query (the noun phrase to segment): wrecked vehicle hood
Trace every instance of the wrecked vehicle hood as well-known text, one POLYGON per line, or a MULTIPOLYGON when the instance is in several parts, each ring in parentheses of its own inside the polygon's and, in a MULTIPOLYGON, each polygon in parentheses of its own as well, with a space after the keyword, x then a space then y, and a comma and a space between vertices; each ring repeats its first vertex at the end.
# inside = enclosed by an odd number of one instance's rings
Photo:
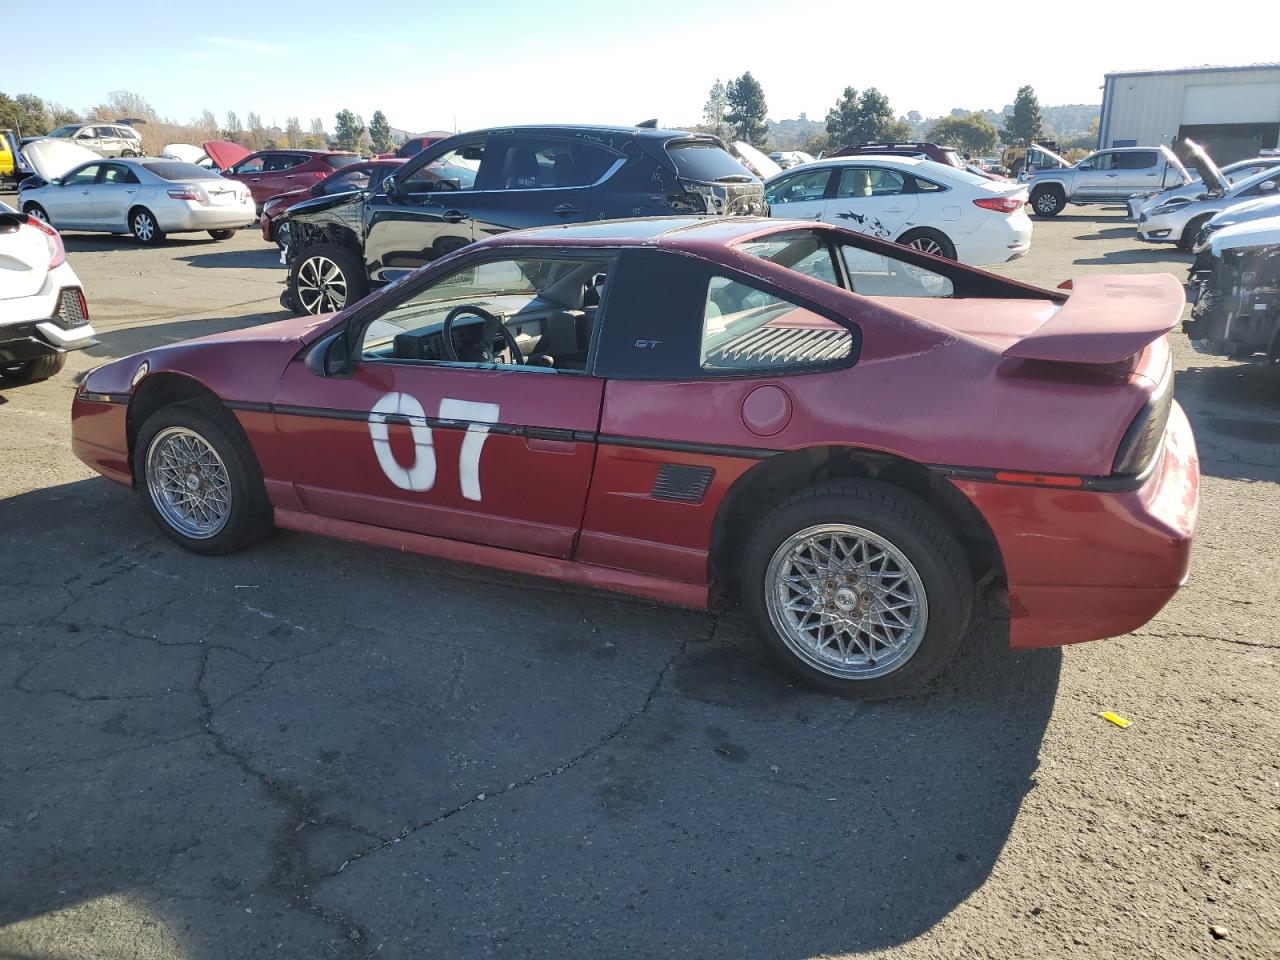
POLYGON ((26 144, 21 150, 22 155, 38 176, 47 181, 52 181, 63 176, 74 168, 84 163, 102 159, 98 154, 86 148, 58 139, 39 139, 26 144))
POLYGON ((225 170, 252 154, 250 150, 238 144, 224 140, 208 141, 202 145, 204 150, 220 170, 225 170))
MULTIPOLYGON (((1183 142, 1187 150, 1189 161, 1194 167, 1206 189, 1208 196, 1223 196, 1231 186, 1225 177, 1209 155, 1197 142, 1185 138, 1183 142)), ((1167 148, 1161 148, 1168 153, 1167 148)))
POLYGON ((357 190, 349 192, 345 192, 304 199, 290 205, 282 215, 282 219, 291 219, 299 215, 312 214, 358 202, 365 196, 366 191, 357 190))
POLYGON ((1165 159, 1167 166, 1176 171, 1181 178, 1181 186, 1191 185, 1198 178, 1190 172, 1178 156, 1167 146, 1161 145, 1160 150, 1165 159))
POLYGON ((1213 217, 1208 225, 1213 229, 1223 229, 1238 224, 1252 222, 1280 215, 1280 196, 1269 196, 1250 200, 1233 205, 1213 217))
POLYGON ((204 149, 190 144, 179 143, 163 145, 160 153, 160 157, 199 165, 204 161, 211 159, 204 149))
POLYGON ((775 175, 782 172, 782 167, 772 159, 744 141, 736 141, 729 145, 730 152, 749 170, 762 180, 766 180, 775 175))
POLYGON ((1219 230, 1212 237, 1210 244, 1212 255, 1219 256, 1225 251, 1269 246, 1280 246, 1280 214, 1271 217, 1239 223, 1219 230))

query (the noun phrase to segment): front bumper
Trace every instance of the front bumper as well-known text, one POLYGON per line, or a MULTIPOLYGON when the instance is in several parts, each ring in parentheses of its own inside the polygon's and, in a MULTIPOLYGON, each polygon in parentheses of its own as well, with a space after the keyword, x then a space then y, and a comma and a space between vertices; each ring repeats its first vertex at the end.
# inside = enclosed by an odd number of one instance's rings
POLYGON ((1179 214, 1163 214, 1159 215, 1141 214, 1136 228, 1138 240, 1151 243, 1176 243, 1180 241, 1187 218, 1179 214))
POLYGON ((1157 466, 1139 487, 1126 491, 1053 490, 956 479, 951 480, 989 522, 1000 548, 1009 585, 1010 646, 1017 648, 1056 646, 1117 636, 1136 630, 1155 616, 1186 580, 1199 506, 1199 462, 1191 427, 1181 408, 1174 403, 1157 466))

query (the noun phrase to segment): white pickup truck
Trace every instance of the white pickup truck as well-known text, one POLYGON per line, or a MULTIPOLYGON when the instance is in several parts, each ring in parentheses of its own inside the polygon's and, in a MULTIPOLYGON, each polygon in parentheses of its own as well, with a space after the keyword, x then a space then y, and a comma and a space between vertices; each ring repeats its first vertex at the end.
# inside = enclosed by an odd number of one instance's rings
POLYGON ((1143 192, 1158 191, 1192 181, 1185 167, 1167 147, 1124 147, 1097 151, 1070 167, 1038 170, 1028 179, 1029 201, 1035 214, 1047 217, 1056 216, 1069 204, 1099 204, 1124 205, 1131 194, 1143 192))

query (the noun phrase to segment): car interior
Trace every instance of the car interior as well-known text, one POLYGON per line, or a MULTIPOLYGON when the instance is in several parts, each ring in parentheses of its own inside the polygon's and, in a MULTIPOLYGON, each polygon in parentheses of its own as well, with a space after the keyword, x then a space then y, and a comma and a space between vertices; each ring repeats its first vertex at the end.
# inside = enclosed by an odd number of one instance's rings
POLYGON ((362 351, 364 359, 384 361, 512 365, 548 372, 585 372, 597 313, 609 273, 611 260, 523 259, 488 262, 465 267, 377 316, 365 330, 362 351))

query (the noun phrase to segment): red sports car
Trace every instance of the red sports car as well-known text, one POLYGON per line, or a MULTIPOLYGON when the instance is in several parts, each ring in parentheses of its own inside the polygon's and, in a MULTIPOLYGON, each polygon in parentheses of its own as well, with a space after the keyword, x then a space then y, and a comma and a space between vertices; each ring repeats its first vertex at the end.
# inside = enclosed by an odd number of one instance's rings
POLYGON ((287 229, 279 234, 277 230, 276 219, 288 209, 308 199, 358 191, 381 184, 382 180, 396 171, 405 161, 400 158, 391 157, 357 162, 343 167, 309 187, 297 188, 270 198, 262 206, 260 221, 263 237, 266 241, 276 241, 284 245, 287 241, 287 229))
POLYGON ((361 160, 359 155, 353 152, 283 148, 253 152, 238 144, 228 141, 211 141, 203 144, 203 148, 219 169, 223 177, 241 182, 248 187, 259 210, 270 197, 301 187, 308 187, 325 178, 337 170, 361 160))
POLYGON ((97 368, 80 384, 73 405, 73 450, 96 471, 137 489, 143 504, 175 542, 200 553, 238 550, 280 526, 697 606, 740 595, 769 653, 786 669, 829 692, 879 698, 915 690, 943 667, 966 634, 976 584, 993 577, 1007 584, 1012 646, 1049 646, 1124 634, 1151 619, 1185 581, 1198 508, 1199 465, 1190 426, 1174 400, 1168 332, 1181 315, 1183 290, 1171 275, 1078 278, 1070 290, 1047 291, 819 223, 771 220, 666 218, 555 227, 503 234, 464 248, 330 316, 302 317, 162 347, 97 368))

